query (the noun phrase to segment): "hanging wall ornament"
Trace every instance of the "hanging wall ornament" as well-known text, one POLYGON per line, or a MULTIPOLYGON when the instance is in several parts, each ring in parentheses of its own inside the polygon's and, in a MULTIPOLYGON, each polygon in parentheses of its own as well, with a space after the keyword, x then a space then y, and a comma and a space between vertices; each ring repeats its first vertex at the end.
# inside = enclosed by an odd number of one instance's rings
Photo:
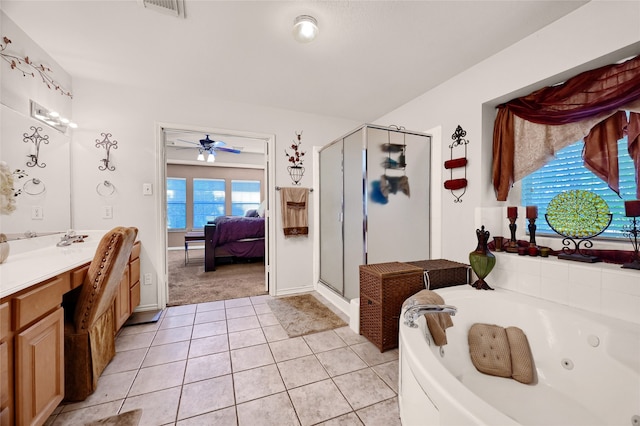
POLYGON ((96 138, 96 147, 98 148, 103 147, 106 152, 106 157, 101 160, 100 161, 104 164, 98 167, 101 170, 107 170, 114 171, 116 167, 111 164, 110 155, 110 150, 118 148, 117 144, 118 142, 114 140, 112 141, 108 139, 113 135, 110 133, 100 133, 105 138, 101 141, 96 138))
POLYGON ((461 197, 465 194, 467 185, 468 183, 466 178, 467 156, 467 146, 469 142, 465 137, 466 133, 459 124, 451 138, 455 141, 449 146, 450 150, 450 160, 444 161, 444 168, 450 170, 450 179, 444 182, 444 188, 450 190, 454 198, 454 203, 458 203, 462 202, 461 197), (454 149, 458 147, 464 147, 464 156, 454 158, 454 149), (457 178, 454 178, 454 170, 456 171, 457 178))
POLYGON ((48 144, 49 142, 49 136, 47 135, 42 136, 39 132, 43 130, 41 127, 30 126, 30 128, 34 132, 29 136, 27 132, 23 134, 23 142, 28 143, 30 142, 34 144, 30 148, 30 152, 27 156, 30 160, 25 164, 29 167, 36 167, 42 168, 46 167, 46 163, 39 161, 41 143, 48 144))
POLYGON ((294 185, 299 185, 302 178, 305 170, 303 166, 303 159, 305 152, 300 151, 301 139, 302 131, 296 132, 297 142, 295 139, 290 147, 293 150, 291 154, 285 149, 285 154, 288 158, 288 162, 291 163, 287 168, 291 178, 294 185))

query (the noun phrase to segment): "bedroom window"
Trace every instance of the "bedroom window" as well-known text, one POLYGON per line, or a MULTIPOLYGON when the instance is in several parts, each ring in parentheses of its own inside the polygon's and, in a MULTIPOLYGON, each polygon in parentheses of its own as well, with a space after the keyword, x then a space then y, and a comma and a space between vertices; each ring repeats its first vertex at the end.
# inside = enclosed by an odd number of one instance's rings
POLYGON ((248 210, 256 209, 260 206, 261 200, 261 194, 260 181, 250 180, 231 180, 231 200, 232 216, 244 216, 248 210))
POLYGON ((170 230, 177 230, 186 229, 186 179, 182 178, 167 178, 167 192, 166 196, 167 202, 167 228, 170 230))
POLYGON ((207 222, 215 219, 216 217, 225 215, 225 179, 196 179, 193 179, 193 229, 203 228, 207 222))
POLYGON ((584 144, 582 140, 566 147, 556 153, 556 157, 541 168, 522 179, 522 205, 537 205, 539 210, 539 219, 536 223, 537 228, 536 233, 542 235, 557 235, 549 226, 544 218, 547 206, 554 196, 564 191, 581 189, 591 191, 597 194, 605 200, 613 216, 611 224, 600 236, 615 238, 625 238, 622 233, 622 225, 628 225, 629 221, 625 216, 624 200, 635 199, 636 187, 634 165, 627 148, 627 136, 618 141, 619 185, 620 197, 608 187, 607 183, 601 180, 583 165, 582 153, 584 144))

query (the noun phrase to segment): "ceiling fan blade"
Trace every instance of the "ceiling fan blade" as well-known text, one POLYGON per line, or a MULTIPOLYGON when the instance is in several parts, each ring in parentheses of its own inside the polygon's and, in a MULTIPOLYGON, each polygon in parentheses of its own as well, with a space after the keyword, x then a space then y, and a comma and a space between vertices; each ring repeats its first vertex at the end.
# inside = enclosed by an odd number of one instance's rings
POLYGON ((201 145, 195 142, 182 139, 176 139, 176 140, 181 142, 186 143, 197 146, 199 146, 201 145))
POLYGON ((241 151, 237 149, 221 147, 214 147, 214 150, 228 152, 238 154, 242 153, 241 152, 241 151))

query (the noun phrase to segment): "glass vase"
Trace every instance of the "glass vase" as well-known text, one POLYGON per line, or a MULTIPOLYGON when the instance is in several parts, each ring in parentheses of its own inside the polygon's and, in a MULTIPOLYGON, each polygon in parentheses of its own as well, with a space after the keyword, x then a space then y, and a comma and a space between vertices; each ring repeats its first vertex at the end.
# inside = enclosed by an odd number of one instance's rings
POLYGON ((484 225, 481 229, 477 229, 476 232, 478 243, 476 249, 469 254, 469 260, 472 269, 478 278, 478 279, 471 285, 477 289, 494 290, 484 280, 494 268, 496 261, 495 255, 488 250, 488 242, 490 234, 489 231, 485 231, 484 225))

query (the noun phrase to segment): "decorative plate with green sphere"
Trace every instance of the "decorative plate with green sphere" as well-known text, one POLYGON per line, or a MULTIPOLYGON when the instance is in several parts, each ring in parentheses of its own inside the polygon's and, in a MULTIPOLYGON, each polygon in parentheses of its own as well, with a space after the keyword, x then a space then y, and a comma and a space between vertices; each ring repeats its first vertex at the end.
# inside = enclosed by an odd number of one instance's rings
POLYGON ((552 199, 547 208, 546 219, 551 228, 559 234, 566 237, 583 239, 595 236, 603 232, 608 227, 611 222, 612 216, 606 202, 598 195, 592 192, 584 190, 570 190, 557 195, 552 199))

